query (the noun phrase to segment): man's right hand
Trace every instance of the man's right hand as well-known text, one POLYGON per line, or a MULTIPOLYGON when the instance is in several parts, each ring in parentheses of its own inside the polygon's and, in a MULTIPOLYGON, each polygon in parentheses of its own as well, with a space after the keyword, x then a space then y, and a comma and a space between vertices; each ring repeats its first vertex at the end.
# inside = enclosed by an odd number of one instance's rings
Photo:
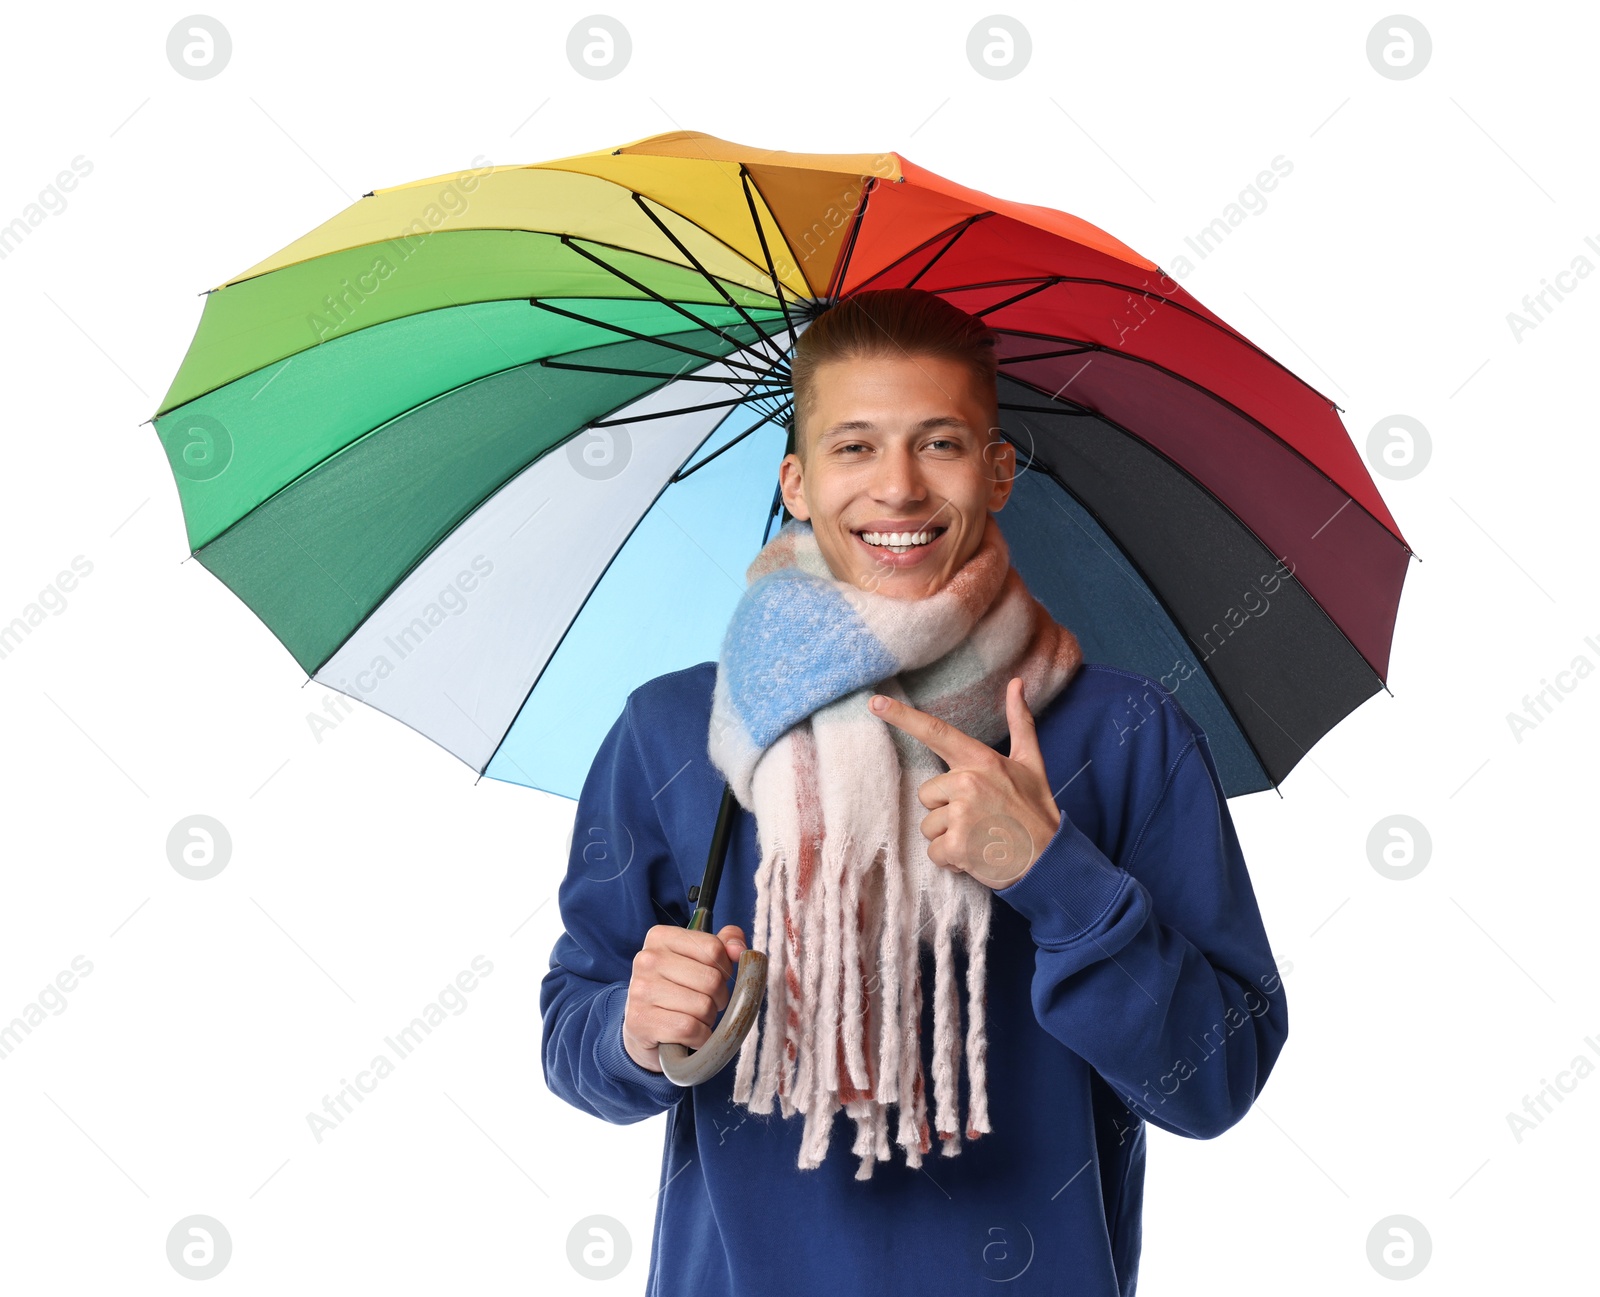
POLYGON ((623 1022, 623 1044, 630 1057, 645 1069, 660 1073, 659 1046, 663 1043, 679 1043, 692 1050, 702 1047, 709 1039, 731 995, 727 984, 735 972, 735 963, 747 946, 745 935, 738 925, 727 925, 714 935, 674 925, 655 925, 647 931, 644 947, 634 957, 623 1022))

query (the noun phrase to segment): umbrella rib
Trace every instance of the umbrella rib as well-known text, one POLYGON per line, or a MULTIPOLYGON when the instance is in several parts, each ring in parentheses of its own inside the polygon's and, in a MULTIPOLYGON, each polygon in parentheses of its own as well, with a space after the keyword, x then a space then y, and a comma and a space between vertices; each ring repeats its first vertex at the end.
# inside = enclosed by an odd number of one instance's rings
POLYGON ((1074 401, 1057 399, 1062 406, 1032 406, 1003 402, 998 403, 998 409, 1076 417, 1089 417, 1104 418, 1099 412, 1074 401))
POLYGON ((911 287, 941 259, 977 221, 995 214, 991 212, 978 213, 964 221, 954 232, 945 244, 912 278, 906 286, 911 287))
POLYGON ((782 484, 781 479, 774 487, 773 498, 769 508, 769 512, 763 527, 763 535, 762 548, 771 537, 771 523, 785 507, 782 495, 782 484))
POLYGON ((889 273, 942 239, 949 239, 945 248, 941 249, 929 263, 913 277, 910 286, 935 262, 976 222, 994 214, 990 212, 979 212, 967 218, 955 225, 941 229, 870 276, 859 285, 856 291, 863 291, 875 280, 889 273))
POLYGON ((774 410, 764 415, 762 419, 753 424, 710 455, 687 468, 679 471, 668 479, 669 483, 679 482, 705 466, 773 419, 781 414, 782 410, 774 410))
POLYGON ((704 278, 744 320, 763 342, 770 342, 770 338, 747 313, 742 305, 729 294, 718 277, 711 274, 678 238, 651 208, 639 191, 630 191, 635 202, 649 218, 704 278))
POLYGON ((848 274, 848 269, 871 196, 878 186, 879 178, 874 175, 863 192, 861 202, 853 218, 846 245, 829 283, 826 294, 829 298, 836 298, 839 290, 848 274))
POLYGON ((593 420, 585 424, 585 428, 602 427, 673 417, 680 414, 741 405, 749 403, 749 397, 738 397, 734 399, 707 403, 603 420, 593 420))
POLYGON ((1003 357, 999 359, 998 364, 1009 364, 1075 355, 1102 350, 1098 347, 1087 345, 1069 347, 1053 351, 1036 353, 1013 357, 1003 357))
POLYGON ((716 382, 731 386, 742 386, 745 390, 736 398, 630 416, 590 421, 584 427, 603 427, 670 417, 681 414, 745 404, 764 410, 762 403, 781 396, 782 388, 781 380, 760 377, 689 375, 679 374, 668 376, 655 372, 586 365, 540 358, 537 362, 541 366, 646 378, 667 378, 669 382, 688 381, 716 382), (777 386, 780 391, 752 395, 749 389, 757 385, 777 386))
POLYGON ((783 312, 788 330, 792 333, 794 329, 794 321, 790 313, 783 285, 776 273, 762 223, 756 208, 752 191, 754 186, 742 161, 739 174, 749 210, 762 251, 770 279, 776 289, 780 308, 783 312))
MULTIPOLYGON (((703 328, 710 329, 725 341, 736 342, 740 349, 745 349, 749 345, 728 337, 721 328, 700 320, 680 304, 665 297, 644 283, 635 279, 579 246, 568 235, 564 234, 560 236, 562 243, 598 265, 609 273, 643 292, 653 299, 683 315, 703 328)), ((704 277, 705 271, 698 267, 704 277)), ((758 336, 762 336, 758 328, 758 336)))
MULTIPOLYGON (((536 363, 549 367, 633 377, 664 377, 656 371, 644 371, 621 368, 582 364, 542 358, 536 363)), ((781 390, 787 386, 783 380, 778 378, 754 378, 742 376, 723 375, 678 374, 673 381, 697 381, 710 383, 767 385, 777 387, 781 390)))
POLYGON ((529 298, 530 305, 598 327, 608 329, 634 339, 676 350, 710 362, 717 362, 750 370, 754 374, 763 377, 770 372, 770 368, 764 369, 756 365, 723 356, 719 356, 631 330, 617 324, 591 318, 536 298, 529 298))
MULTIPOLYGON (((1010 282, 1031 282, 1033 286, 1008 298, 971 313, 980 319, 990 314, 1036 294, 1060 282, 1066 282, 1066 277, 1058 276, 1049 276, 1041 279, 1009 281, 1010 282)), ((945 291, 966 291, 970 288, 1004 286, 1008 281, 996 281, 990 284, 962 285, 945 291)), ((1127 287, 1123 285, 1110 285, 1120 287, 1127 287)), ((1105 281, 1087 281, 1104 283, 1105 281)))

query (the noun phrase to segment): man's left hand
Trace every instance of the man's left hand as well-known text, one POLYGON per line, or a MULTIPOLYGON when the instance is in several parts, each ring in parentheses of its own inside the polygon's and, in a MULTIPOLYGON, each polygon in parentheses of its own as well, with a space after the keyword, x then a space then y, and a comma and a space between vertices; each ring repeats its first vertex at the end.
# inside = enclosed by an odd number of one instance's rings
POLYGON ((1014 884, 1028 871, 1058 830, 1062 818, 1051 792, 1033 718, 1024 699, 1020 676, 1008 682, 1006 704, 1010 730, 1010 756, 1006 756, 941 719, 893 698, 873 695, 874 713, 924 743, 948 764, 949 770, 922 783, 918 800, 932 812, 922 820, 921 831, 929 841, 928 855, 936 865, 961 870, 994 890, 1014 884))

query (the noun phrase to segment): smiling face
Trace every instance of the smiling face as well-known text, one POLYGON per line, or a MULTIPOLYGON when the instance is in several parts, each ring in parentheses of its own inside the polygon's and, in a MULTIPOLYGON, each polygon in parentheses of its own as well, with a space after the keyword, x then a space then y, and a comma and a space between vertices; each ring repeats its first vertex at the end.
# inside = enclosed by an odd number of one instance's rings
POLYGON ((796 430, 807 455, 788 454, 779 468, 783 499, 793 517, 811 522, 820 550, 835 577, 867 590, 902 599, 926 598, 936 592, 979 548, 990 512, 1000 510, 1011 493, 1015 448, 990 429, 992 412, 970 367, 946 357, 902 354, 835 359, 818 366, 804 427, 796 430), (899 541, 918 541, 907 548, 888 545, 892 533, 899 541))

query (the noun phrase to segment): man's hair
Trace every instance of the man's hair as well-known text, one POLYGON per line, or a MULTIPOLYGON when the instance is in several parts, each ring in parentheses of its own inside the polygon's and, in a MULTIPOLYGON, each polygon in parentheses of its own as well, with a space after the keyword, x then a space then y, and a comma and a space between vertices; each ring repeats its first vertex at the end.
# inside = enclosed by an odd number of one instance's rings
POLYGON ((815 403, 816 369, 829 361, 890 355, 937 356, 966 364, 973 375, 978 395, 993 412, 997 402, 997 335, 982 321, 934 293, 909 287, 866 291, 847 297, 826 310, 798 336, 790 366, 794 449, 804 462, 803 422, 815 403))

